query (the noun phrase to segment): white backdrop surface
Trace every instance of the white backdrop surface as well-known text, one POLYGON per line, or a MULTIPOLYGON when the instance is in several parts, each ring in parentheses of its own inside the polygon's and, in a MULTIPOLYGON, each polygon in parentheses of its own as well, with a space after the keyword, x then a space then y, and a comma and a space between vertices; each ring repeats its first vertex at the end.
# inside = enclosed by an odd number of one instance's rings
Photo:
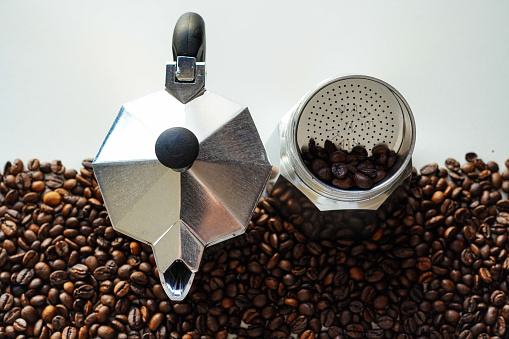
POLYGON ((392 85, 402 93, 413 110, 417 128, 417 141, 413 159, 416 168, 436 160, 442 167, 447 156, 463 161, 465 152, 474 151, 484 160, 496 160, 501 166, 509 156, 509 118, 506 101, 509 95, 509 1, 311 1, 291 2, 261 1, 244 2, 208 1, 84 1, 0 1, 0 164, 19 158, 25 161, 36 156, 42 161, 62 160, 67 167, 80 168, 82 158, 94 157, 122 104, 164 88, 165 64, 171 57, 171 41, 173 28, 179 16, 188 11, 198 12, 205 19, 207 38, 207 89, 249 107, 262 137, 265 141, 279 119, 316 84, 331 76, 358 73, 377 77, 392 85))

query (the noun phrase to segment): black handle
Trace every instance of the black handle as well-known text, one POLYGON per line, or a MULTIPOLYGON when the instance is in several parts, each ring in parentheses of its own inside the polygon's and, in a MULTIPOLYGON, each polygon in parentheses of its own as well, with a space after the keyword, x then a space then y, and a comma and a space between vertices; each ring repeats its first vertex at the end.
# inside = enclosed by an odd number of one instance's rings
POLYGON ((196 13, 189 12, 182 15, 178 20, 174 28, 172 45, 174 61, 176 61, 178 56, 184 56, 195 57, 197 62, 205 62, 205 56, 206 45, 205 36, 205 26, 203 18, 196 13))
POLYGON ((187 129, 182 127, 173 127, 162 132, 158 138, 155 145, 155 152, 159 161, 165 166, 179 172, 183 172, 189 169, 197 157, 199 152, 199 143, 197 138, 194 133, 187 129))

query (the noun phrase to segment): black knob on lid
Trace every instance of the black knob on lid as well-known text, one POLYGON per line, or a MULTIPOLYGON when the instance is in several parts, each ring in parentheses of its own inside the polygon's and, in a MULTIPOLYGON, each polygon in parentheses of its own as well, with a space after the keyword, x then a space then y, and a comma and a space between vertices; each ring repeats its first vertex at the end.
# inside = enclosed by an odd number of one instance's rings
POLYGON ((162 132, 158 138, 155 145, 155 152, 158 159, 163 165, 179 172, 183 172, 190 168, 198 155, 199 149, 199 143, 194 133, 187 129, 182 127, 173 127, 162 132))

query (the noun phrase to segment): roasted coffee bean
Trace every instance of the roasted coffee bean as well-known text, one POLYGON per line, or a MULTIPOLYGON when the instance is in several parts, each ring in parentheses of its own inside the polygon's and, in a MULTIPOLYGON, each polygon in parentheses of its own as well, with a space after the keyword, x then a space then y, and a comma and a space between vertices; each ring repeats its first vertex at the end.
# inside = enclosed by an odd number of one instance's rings
POLYGON ((4 314, 3 320, 5 324, 12 325, 16 320, 16 319, 20 318, 21 314, 21 308, 19 307, 14 307, 4 314))
POLYGON ((139 271, 134 271, 130 276, 130 280, 137 284, 141 285, 145 285, 148 281, 148 279, 144 273, 139 271))
POLYGON ((1 225, 1 229, 5 236, 10 237, 14 236, 17 232, 18 228, 16 223, 10 220, 5 220, 1 225))
POLYGON ((32 306, 28 305, 22 308, 21 311, 21 315, 27 322, 32 324, 36 322, 37 321, 39 316, 36 309, 32 306))
POLYGON ((336 178, 332 179, 332 184, 338 188, 347 190, 352 188, 353 186, 354 188, 354 182, 352 178, 348 177, 343 177, 345 178, 336 178))
POLYGON ((290 324, 292 334, 293 333, 294 333, 298 334, 303 332, 307 326, 308 322, 307 318, 303 315, 299 315, 301 316, 297 316, 290 324))
POLYGON ((373 155, 370 158, 365 148, 361 146, 354 146, 350 153, 341 150, 337 150, 337 146, 329 140, 324 141, 327 147, 322 148, 317 146, 313 138, 309 140, 308 150, 302 153, 303 158, 310 169, 320 180, 327 184, 331 184, 338 188, 346 190, 354 188, 366 190, 371 188, 373 184, 381 181, 386 175, 388 168, 392 167, 397 158, 397 154, 391 151, 386 146, 377 146, 372 150, 373 155))
POLYGON ((372 183, 371 179, 366 175, 361 173, 356 173, 353 175, 353 179, 355 183, 357 186, 358 187, 362 189, 367 189, 371 188, 373 184, 372 183))
POLYGON ((420 170, 421 174, 427 176, 431 175, 436 173, 438 169, 438 165, 437 163, 433 163, 423 166, 420 170))
POLYGON ((347 326, 346 327, 346 333, 348 337, 353 338, 364 338, 364 334, 365 330, 363 326, 360 324, 351 324, 347 326))
POLYGON ((39 260, 40 256, 37 252, 33 250, 29 250, 24 254, 22 262, 24 266, 28 267, 30 268, 35 266, 35 265, 39 260))
POLYGON ((74 290, 74 297, 77 298, 81 298, 88 299, 92 298, 95 294, 95 290, 93 286, 92 285, 84 284, 75 289, 74 290))
POLYGON ((0 296, 0 310, 2 311, 6 311, 10 310, 13 305, 14 301, 14 299, 13 295, 8 293, 5 293, 0 296))
POLYGON ((386 315, 382 315, 384 316, 380 316, 376 321, 376 322, 380 328, 385 329, 390 329, 394 325, 394 321, 391 316, 386 315))
POLYGON ((68 276, 66 271, 61 270, 57 270, 50 274, 49 278, 52 285, 56 286, 60 286, 64 284, 68 279, 68 276))
POLYGON ((128 322, 132 329, 138 329, 142 327, 143 326, 141 313, 139 309, 136 307, 134 307, 129 310, 128 318, 128 322))
POLYGON ((116 332, 112 327, 104 325, 103 325, 98 328, 97 333, 99 336, 100 337, 106 339, 112 339, 116 337, 116 332))
POLYGON ((343 178, 347 175, 348 171, 346 164, 338 162, 332 164, 332 171, 333 175, 337 178, 343 178))
MULTIPOLYGON (((0 242, 3 246, 0 250, 0 317, 5 325, 1 329, 11 337, 27 333, 49 339, 51 330, 61 337, 142 337, 223 338, 229 335, 245 337, 295 336, 305 338, 363 337, 437 338, 451 336, 470 338, 492 336, 505 337, 509 311, 506 276, 509 267, 507 231, 509 220, 506 203, 499 191, 509 179, 509 173, 499 175, 496 164, 482 161, 476 156, 468 167, 448 159, 446 166, 451 172, 430 164, 419 174, 416 170, 406 185, 397 190, 401 199, 380 210, 373 234, 360 241, 346 237, 338 223, 351 222, 354 218, 336 219, 318 214, 310 203, 286 186, 276 186, 270 196, 261 198, 246 233, 220 250, 205 255, 187 299, 181 302, 170 302, 160 283, 155 261, 150 248, 115 232, 104 209, 91 166, 80 171, 64 169, 61 163, 39 164, 35 170, 3 175, 0 187, 0 242), (54 182, 63 179, 61 187, 53 188, 45 182, 54 182)), ((328 142, 326 147, 314 146, 314 153, 304 158, 311 164, 315 158, 325 162, 332 173, 332 185, 340 180, 350 188, 359 189, 352 178, 357 173, 376 183, 375 173, 395 160, 395 153, 381 147, 374 148, 372 160, 360 147, 350 154, 337 150, 328 142), (347 173, 339 177, 331 171, 341 163, 347 173)))
POLYGON ((14 330, 18 332, 22 332, 26 331, 28 325, 26 320, 22 318, 17 318, 14 322, 13 324, 14 330))
POLYGON ((68 326, 67 326, 63 329, 62 334, 62 339, 74 339, 78 338, 78 331, 76 327, 68 326))
POLYGON ((34 270, 30 268, 25 268, 18 272, 16 279, 16 282, 21 285, 26 285, 31 281, 35 274, 34 270))

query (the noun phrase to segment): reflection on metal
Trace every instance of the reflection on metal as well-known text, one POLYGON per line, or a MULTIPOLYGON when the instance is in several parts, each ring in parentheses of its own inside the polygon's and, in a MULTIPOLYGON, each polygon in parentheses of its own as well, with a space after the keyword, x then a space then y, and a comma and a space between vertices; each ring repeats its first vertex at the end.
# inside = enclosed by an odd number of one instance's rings
POLYGON ((352 239, 365 239, 371 237, 374 231, 380 227, 379 220, 386 220, 385 214, 387 210, 392 211, 401 200, 406 201, 406 197, 405 192, 409 190, 410 179, 410 174, 394 191, 377 210, 360 210, 356 209, 320 211, 314 203, 295 186, 280 175, 275 183, 269 185, 270 195, 271 203, 276 208, 283 219, 290 221, 295 228, 307 238, 318 242, 324 240, 330 241, 352 239))
POLYGON ((176 80, 179 82, 194 82, 195 78, 196 59, 193 57, 178 56, 176 64, 177 68, 176 75, 176 80))
MULTIPOLYGON (((244 232, 252 213, 270 175, 271 167, 251 115, 246 107, 204 90, 201 94, 185 104, 174 96, 164 90, 123 105, 94 161, 94 171, 113 225, 115 229, 145 243, 152 245, 163 287, 172 300, 182 300, 188 292, 206 246, 226 240, 244 232), (195 134, 200 144, 198 156, 190 169, 182 173, 171 170, 160 163, 155 154, 155 143, 160 133, 171 127, 185 127, 195 134)), ((197 79, 204 74, 197 62, 197 79)))

